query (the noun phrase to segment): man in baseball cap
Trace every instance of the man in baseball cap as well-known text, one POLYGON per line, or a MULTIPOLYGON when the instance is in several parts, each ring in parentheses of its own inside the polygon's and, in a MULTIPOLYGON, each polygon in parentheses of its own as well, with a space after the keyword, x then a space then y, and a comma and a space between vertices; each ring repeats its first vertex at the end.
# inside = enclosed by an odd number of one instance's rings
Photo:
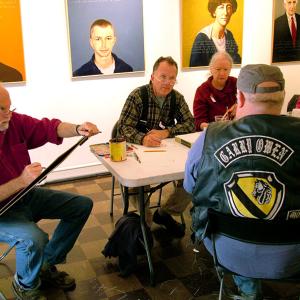
POLYGON ((257 93, 269 93, 284 90, 285 81, 283 75, 281 71, 278 67, 262 64, 254 64, 252 65, 247 65, 241 69, 237 82, 237 88, 241 91, 252 94, 257 93))
MULTIPOLYGON (((237 107, 235 120, 211 123, 199 138, 190 150, 186 164, 184 187, 193 196, 192 225, 196 240, 202 241, 209 252, 213 254, 212 241, 205 231, 209 207, 221 213, 239 217, 269 220, 283 220, 298 218, 300 214, 299 189, 299 168, 294 166, 300 166, 300 146, 299 141, 300 119, 281 115, 281 111, 285 93, 284 88, 285 82, 282 73, 278 67, 263 64, 245 65, 241 70, 237 82, 237 107)), ((221 236, 217 238, 218 258, 220 264, 239 275, 232 276, 242 299, 263 299, 261 283, 257 278, 264 278, 275 279, 292 276, 300 272, 300 245, 274 246, 249 244, 221 236)), ((242 234, 244 228, 240 228, 242 234)))
POLYGON ((284 91, 285 81, 282 73, 279 67, 262 64, 254 64, 252 65, 247 65, 242 68, 238 77, 237 83, 238 95, 238 104, 236 114, 236 119, 249 114, 273 114, 280 115, 285 93, 284 91))

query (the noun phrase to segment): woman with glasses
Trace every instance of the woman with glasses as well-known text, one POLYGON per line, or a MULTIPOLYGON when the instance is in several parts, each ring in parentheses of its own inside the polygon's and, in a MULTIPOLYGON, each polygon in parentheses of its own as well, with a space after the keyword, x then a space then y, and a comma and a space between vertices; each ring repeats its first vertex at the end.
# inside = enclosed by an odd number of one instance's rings
POLYGON ((232 66, 232 57, 226 52, 218 52, 212 56, 209 67, 211 76, 202 84, 197 88, 194 99, 193 108, 196 130, 199 131, 207 127, 210 122, 216 121, 218 116, 224 117, 224 119, 229 119, 233 118, 235 113, 236 95, 237 91, 236 84, 237 79, 235 77, 229 76, 232 66))
POLYGON ((231 31, 226 28, 230 20, 232 15, 237 9, 237 4, 236 0, 208 0, 208 10, 213 18, 215 19, 214 22, 200 30, 196 37, 192 48, 190 60, 190 67, 203 66, 208 66, 210 60, 213 54, 218 51, 225 51, 229 53, 232 57, 234 64, 241 64, 241 58, 238 52, 238 47, 231 31))

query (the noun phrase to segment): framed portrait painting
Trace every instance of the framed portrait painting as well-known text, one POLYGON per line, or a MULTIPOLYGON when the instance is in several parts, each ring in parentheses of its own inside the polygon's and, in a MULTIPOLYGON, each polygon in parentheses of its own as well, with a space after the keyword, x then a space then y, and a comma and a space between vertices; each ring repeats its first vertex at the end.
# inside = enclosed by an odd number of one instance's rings
POLYGON ((23 45, 22 30, 21 21, 20 0, 0 0, 0 38, 2 45, 0 48, 0 82, 8 83, 12 82, 22 82, 26 80, 23 45))
POLYGON ((182 35, 181 39, 182 43, 182 68, 204 67, 208 66, 211 58, 214 53, 218 51, 226 51, 232 56, 234 64, 241 64, 242 54, 243 24, 243 18, 244 0, 181 0, 182 29, 181 31, 182 35))
POLYGON ((296 61, 300 61, 300 4, 298 0, 273 0, 273 36, 272 59, 272 63, 291 62, 296 61))
POLYGON ((67 15, 69 34, 69 41, 71 57, 71 70, 73 78, 85 76, 100 75, 113 75, 122 73, 144 71, 145 67, 144 58, 143 12, 142 0, 99 0, 95 1, 85 0, 66 0, 67 15))

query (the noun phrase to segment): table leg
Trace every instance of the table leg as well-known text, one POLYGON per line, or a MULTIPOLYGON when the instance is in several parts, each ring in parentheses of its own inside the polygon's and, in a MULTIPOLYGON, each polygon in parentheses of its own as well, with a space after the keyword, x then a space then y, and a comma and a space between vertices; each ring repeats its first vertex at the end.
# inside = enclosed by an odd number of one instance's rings
POLYGON ((145 223, 145 204, 144 187, 142 186, 143 187, 139 187, 139 198, 140 214, 140 218, 141 226, 144 242, 147 258, 149 267, 150 277, 150 283, 153 287, 155 284, 154 272, 151 255, 149 247, 149 243, 146 232, 145 223))
POLYGON ((115 191, 114 193, 115 185, 115 178, 112 174, 112 182, 111 193, 111 197, 110 212, 110 216, 113 216, 113 209, 114 201, 115 191))
POLYGON ((128 187, 124 186, 124 196, 123 194, 124 198, 123 196, 124 206, 123 215, 126 215, 128 213, 129 203, 129 194, 128 187))

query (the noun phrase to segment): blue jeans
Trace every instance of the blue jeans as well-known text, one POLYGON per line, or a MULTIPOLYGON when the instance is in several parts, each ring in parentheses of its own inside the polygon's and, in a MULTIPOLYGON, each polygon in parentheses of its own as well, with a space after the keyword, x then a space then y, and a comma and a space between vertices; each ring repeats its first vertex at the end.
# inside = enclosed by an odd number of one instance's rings
POLYGON ((239 291, 244 297, 244 299, 249 300, 259 300, 263 299, 262 294, 262 290, 261 281, 257 279, 249 278, 237 275, 232 275, 233 279, 239 291))
MULTIPOLYGON (((218 251, 218 259, 221 264, 226 266, 229 262, 232 265, 237 265, 237 267, 242 269, 242 261, 237 258, 239 252, 241 252, 241 248, 237 247, 236 240, 232 240, 223 236, 216 239, 216 248, 223 251, 218 251), (232 251, 232 255, 228 254, 232 251)), ((259 300, 263 299, 262 296, 262 288, 261 281, 257 279, 243 276, 239 275, 234 275, 232 276, 236 286, 243 297, 242 299, 249 300, 259 300)), ((203 242, 207 250, 213 255, 213 248, 212 241, 208 238, 204 238, 203 242)), ((253 257, 253 264, 255 264, 255 257, 253 257)), ((243 269, 247 269, 246 265, 243 269)), ((241 259, 245 259, 245 257, 241 259)))
POLYGON ((12 207, 0 217, 0 241, 11 245, 16 244, 16 271, 19 282, 26 287, 33 288, 39 284, 39 272, 44 262, 50 265, 61 263, 65 260, 68 253, 72 248, 84 225, 90 214, 93 205, 92 200, 84 196, 64 192, 41 188, 36 188, 31 191, 21 200, 12 207), (61 219, 54 232, 51 240, 49 241, 48 234, 39 228, 36 223, 42 219, 61 219))

